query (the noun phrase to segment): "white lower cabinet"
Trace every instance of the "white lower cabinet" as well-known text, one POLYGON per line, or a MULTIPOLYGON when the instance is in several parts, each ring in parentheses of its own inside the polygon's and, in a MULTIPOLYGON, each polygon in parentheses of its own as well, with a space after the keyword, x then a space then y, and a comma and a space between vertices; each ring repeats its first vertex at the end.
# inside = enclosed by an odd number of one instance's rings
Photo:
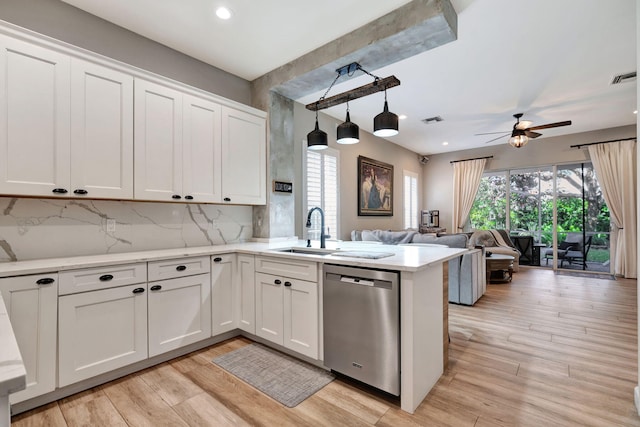
POLYGON ((237 258, 238 263, 237 270, 238 278, 237 294, 238 308, 237 313, 238 317, 237 326, 242 330, 254 334, 256 333, 255 320, 255 312, 256 308, 255 299, 255 255, 239 254, 237 258))
POLYGON ((318 283, 257 272, 256 277, 256 335, 314 359, 318 358, 319 323, 318 318, 318 283))
POLYGON ((69 295, 59 296, 59 386, 62 387, 122 367, 147 358, 147 284, 143 283, 69 295))
POLYGON ((4 300, 26 370, 27 378, 27 389, 10 395, 10 403, 14 404, 53 391, 56 385, 57 290, 58 273, 56 273, 5 278, 0 279, 0 291, 4 300))
POLYGON ((216 335, 236 329, 237 325, 236 319, 238 308, 237 303, 236 282, 237 278, 236 271, 236 254, 223 254, 211 256, 211 283, 212 323, 212 335, 216 335))
POLYGON ((182 277, 149 283, 148 306, 149 358, 208 338, 211 336, 210 274, 199 274, 192 276, 182 277))

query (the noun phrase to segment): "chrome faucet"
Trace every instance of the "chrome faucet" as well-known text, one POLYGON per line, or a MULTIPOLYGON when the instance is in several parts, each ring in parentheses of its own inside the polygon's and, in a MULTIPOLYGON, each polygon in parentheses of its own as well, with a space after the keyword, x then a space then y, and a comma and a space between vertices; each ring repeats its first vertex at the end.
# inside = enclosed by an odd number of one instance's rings
POLYGON ((321 224, 320 245, 321 248, 326 248, 326 238, 330 238, 331 236, 325 233, 325 218, 323 210, 319 207, 314 207, 309 210, 306 224, 306 228, 311 228, 311 216, 313 212, 317 210, 320 214, 321 218, 321 224))

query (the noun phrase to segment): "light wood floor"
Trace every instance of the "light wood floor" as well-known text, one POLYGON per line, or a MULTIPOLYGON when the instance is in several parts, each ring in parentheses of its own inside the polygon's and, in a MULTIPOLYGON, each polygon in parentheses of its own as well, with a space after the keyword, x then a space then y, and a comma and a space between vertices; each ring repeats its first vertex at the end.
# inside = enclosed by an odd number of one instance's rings
POLYGON ((237 338, 14 417, 12 426, 185 426, 189 425, 330 426, 602 426, 640 426, 633 402, 633 389, 637 382, 637 331, 636 280, 613 281, 556 275, 551 271, 539 269, 521 269, 511 284, 489 285, 487 293, 474 307, 449 305, 451 342, 449 369, 413 416, 402 412, 395 404, 338 379, 293 409, 286 408, 211 363, 211 358, 250 343, 245 338, 237 338))

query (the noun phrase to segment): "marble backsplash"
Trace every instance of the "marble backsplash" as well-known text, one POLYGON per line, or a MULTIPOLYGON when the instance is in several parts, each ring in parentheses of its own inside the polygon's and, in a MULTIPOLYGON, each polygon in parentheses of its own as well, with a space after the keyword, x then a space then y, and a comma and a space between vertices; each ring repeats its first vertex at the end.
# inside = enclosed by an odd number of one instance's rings
POLYGON ((156 203, 121 201, 77 200, 14 198, 2 197, 0 201, 0 262, 72 256, 95 255, 161 249, 215 245, 248 241, 252 236, 252 206, 246 206, 170 203, 156 203))

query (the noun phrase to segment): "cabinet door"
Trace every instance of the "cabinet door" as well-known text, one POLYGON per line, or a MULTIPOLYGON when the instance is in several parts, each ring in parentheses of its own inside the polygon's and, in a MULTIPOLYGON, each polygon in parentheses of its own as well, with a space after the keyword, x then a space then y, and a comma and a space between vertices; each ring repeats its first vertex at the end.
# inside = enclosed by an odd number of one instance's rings
POLYGON ((183 189, 185 200, 193 202, 202 202, 219 203, 221 199, 222 174, 221 170, 221 108, 218 104, 188 95, 184 95, 183 102, 184 110, 183 131, 183 189))
POLYGON ((69 106, 70 86, 69 57, 40 47, 0 35, 0 193, 9 194, 51 196, 68 194, 61 191, 69 191, 70 179, 70 110, 69 106))
POLYGON ((182 194, 182 94, 169 88, 139 79, 135 79, 135 125, 134 136, 135 140, 134 149, 135 158, 134 187, 134 195, 136 199, 167 201, 181 201, 182 194))
POLYGON ((211 337, 211 283, 210 274, 199 275, 177 278, 149 283, 148 307, 149 313, 149 353, 150 357, 211 337))
POLYGON ((27 389, 10 395, 10 402, 13 404, 53 391, 56 384, 57 293, 57 273, 0 279, 0 288, 27 373, 27 389))
POLYGON ((317 283, 291 279, 284 279, 284 346, 314 359, 318 359, 319 322, 318 317, 318 288, 317 283))
POLYGON ((238 316, 237 326, 241 329, 252 334, 256 334, 255 321, 255 257, 252 255, 238 254, 238 275, 237 298, 239 305, 237 312, 238 316))
POLYGON ((284 281, 281 277, 260 273, 256 273, 256 335, 268 340, 277 344, 283 345, 284 341, 283 336, 283 285, 284 281))
POLYGON ((266 204, 266 119, 226 107, 222 108, 222 142, 223 174, 222 182, 223 188, 223 201, 238 204, 266 204))
POLYGON ((133 77, 114 70, 73 58, 71 65, 71 121, 72 125, 71 142, 71 191, 77 196, 84 196, 92 198, 133 198, 133 77))
POLYGON ((62 387, 133 363, 147 358, 147 309, 146 284, 127 286, 63 296, 58 298, 59 310, 59 386, 62 387))
POLYGON ((234 254, 212 255, 211 272, 211 276, 212 292, 211 296, 212 308, 212 335, 216 335, 236 329, 237 296, 236 289, 237 285, 236 280, 236 259, 234 254))

